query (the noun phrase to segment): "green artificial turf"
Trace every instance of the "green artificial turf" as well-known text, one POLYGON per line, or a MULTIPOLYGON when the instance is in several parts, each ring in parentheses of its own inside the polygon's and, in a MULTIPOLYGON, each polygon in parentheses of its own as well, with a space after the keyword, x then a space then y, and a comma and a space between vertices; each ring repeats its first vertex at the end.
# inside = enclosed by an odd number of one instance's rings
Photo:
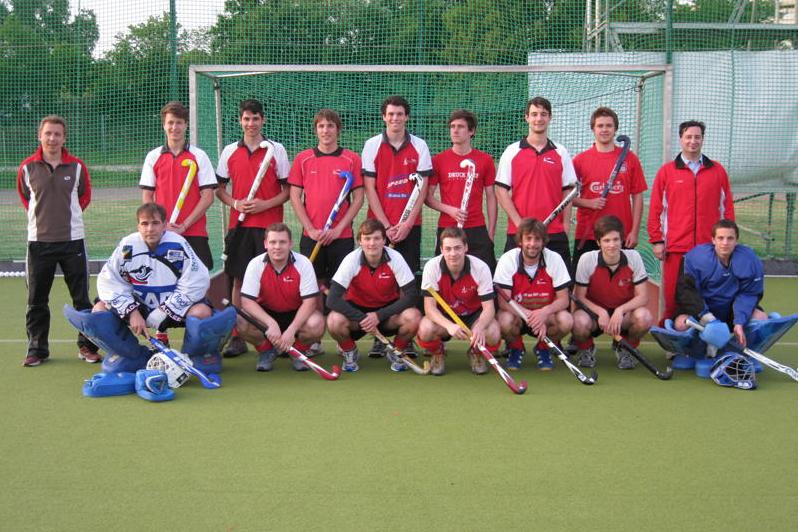
MULTIPOLYGON (((94 399, 81 397, 81 381, 100 369, 77 360, 72 332, 59 313, 66 295, 60 278, 53 293, 52 360, 37 368, 24 368, 24 285, 20 279, 0 279, 0 291, 8 302, 0 312, 0 337, 5 355, 0 360, 0 480, 0 530, 637 530, 794 530, 798 519, 798 481, 794 472, 798 433, 798 383, 769 369, 760 375, 760 388, 752 392, 724 389, 686 372, 678 372, 670 382, 659 381, 642 368, 627 373, 616 369, 606 342, 600 344, 598 384, 584 387, 561 365, 548 374, 533 370, 531 360, 514 377, 530 381, 527 394, 515 397, 495 374, 475 377, 469 373, 463 344, 451 346, 445 378, 390 373, 384 360, 364 359, 361 371, 328 383, 312 373, 292 372, 288 359, 278 359, 273 373, 256 373, 253 353, 225 362, 224 387, 206 391, 195 380, 177 391, 176 401, 154 405, 134 396, 94 399)), ((789 313, 798 297, 798 279, 768 279, 765 308, 789 313)), ((797 330, 768 352, 774 359, 798 367, 797 330)), ((661 350, 650 341, 642 347, 657 365, 665 366, 661 350)), ((331 354, 316 360, 327 367, 337 362, 331 354)))

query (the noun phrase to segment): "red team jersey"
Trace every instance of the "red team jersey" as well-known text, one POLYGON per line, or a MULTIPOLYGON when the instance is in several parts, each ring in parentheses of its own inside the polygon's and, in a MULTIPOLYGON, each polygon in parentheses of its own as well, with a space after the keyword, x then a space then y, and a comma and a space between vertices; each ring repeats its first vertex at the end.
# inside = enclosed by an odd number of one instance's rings
MULTIPOLYGON (((401 147, 397 150, 388 141, 384 132, 367 140, 362 151, 363 177, 376 178, 376 188, 383 210, 391 225, 397 224, 415 185, 409 178, 410 174, 416 172, 423 176, 431 176, 432 164, 430 153, 425 140, 408 133, 401 147)), ((367 214, 367 218, 376 218, 370 207, 367 214)), ((418 216, 414 225, 421 225, 422 216, 418 216)), ((418 199, 423 202, 423 198, 418 199)))
POLYGON ((640 254, 634 250, 622 250, 620 262, 614 272, 606 265, 600 251, 596 250, 583 254, 578 265, 576 275, 576 284, 587 287, 587 298, 592 302, 602 307, 606 310, 613 310, 632 299, 635 294, 635 286, 646 281, 648 277, 640 254))
MULTIPOLYGON (((266 154, 267 149, 259 147, 253 152, 241 141, 227 145, 220 156, 216 172, 219 182, 225 184, 232 180, 231 196, 236 199, 243 199, 247 198, 258 170, 266 154)), ((281 143, 268 139, 274 146, 274 155, 255 195, 255 199, 267 200, 279 194, 288 176, 290 165, 286 150, 281 143)), ((283 222, 283 204, 255 214, 248 214, 242 223, 242 227, 266 228, 273 223, 283 222)), ((229 228, 238 226, 239 212, 231 207, 230 211, 229 228)))
MULTIPOLYGON (((296 157, 292 166, 288 180, 289 185, 304 189, 304 205, 308 215, 314 227, 319 228, 323 227, 346 181, 339 176, 339 172, 343 170, 351 172, 354 178, 350 192, 355 189, 363 186, 361 171, 361 159, 359 155, 349 150, 341 148, 330 154, 326 154, 315 148, 311 148, 299 153, 296 157)), ((350 206, 350 199, 348 196, 341 206, 332 227, 337 226, 344 217, 350 206)), ((351 225, 343 229, 339 238, 348 238, 353 236, 351 225)))
MULTIPOLYGON (((594 240, 593 225, 601 216, 614 215, 620 219, 626 232, 630 231, 633 222, 630 196, 647 191, 647 186, 641 165, 637 156, 630 150, 607 197, 605 207, 599 211, 583 208, 577 209, 577 221, 575 239, 594 240)), ((580 197, 584 199, 592 199, 600 197, 601 193, 623 148, 617 146, 613 152, 598 152, 594 146, 574 157, 573 162, 576 174, 582 186, 580 197)))
POLYGON ((530 271, 524 265, 520 248, 515 248, 503 254, 497 264, 494 280, 496 286, 509 290, 513 299, 527 309, 533 310, 547 305, 554 301, 557 291, 567 288, 572 282, 566 266, 560 255, 546 248, 543 249, 538 265, 530 271))
MULTIPOLYGON (((490 155, 474 148, 466 155, 458 155, 451 148, 434 156, 432 160, 433 174, 430 180, 430 185, 440 185, 440 200, 445 204, 459 208, 463 194, 467 177, 467 169, 460 166, 461 162, 469 158, 476 164, 476 175, 471 191, 467 208, 467 217, 463 227, 467 228, 483 226, 486 224, 483 211, 483 197, 485 188, 494 185, 496 173, 493 159, 490 155)), ((449 214, 441 213, 439 217, 438 227, 452 227, 458 224, 449 214)))
POLYGON ((242 283, 241 296, 255 300, 264 310, 280 313, 295 311, 301 306, 303 300, 318 295, 319 291, 315 273, 312 265, 308 259, 300 254, 291 251, 286 266, 280 271, 275 270, 266 253, 254 257, 249 263, 242 283))
MULTIPOLYGON (((562 200, 564 189, 574 186, 577 180, 570 155, 563 146, 550 140, 544 148, 539 152, 528 143, 525 137, 520 141, 512 144, 506 148, 500 160, 496 178, 496 184, 511 191, 513 203, 522 218, 531 217, 543 221, 562 200)), ((565 232, 561 213, 548 225, 548 232, 552 234, 565 232)), ((507 234, 515 234, 516 227, 512 220, 508 220, 507 234)))
POLYGON ((384 307, 400 298, 400 288, 415 282, 415 278, 409 267, 401 255, 393 249, 386 247, 380 264, 375 268, 371 268, 366 261, 361 248, 357 248, 346 256, 333 277, 332 281, 343 287, 345 291, 344 299, 362 308, 375 309, 384 307))
POLYGON ((426 263, 423 271, 421 287, 425 290, 430 287, 436 290, 459 316, 468 316, 482 309, 482 302, 493 298, 493 285, 490 269, 487 264, 478 258, 470 255, 466 256, 464 267, 459 278, 454 279, 450 272, 442 255, 438 255, 426 263))
MULTIPOLYGON (((170 219, 174 207, 189 171, 189 167, 182 166, 182 160, 194 160, 197 165, 197 172, 185 200, 177 220, 178 224, 182 223, 191 213, 197 205, 200 199, 200 190, 207 188, 215 189, 218 183, 213 171, 212 163, 204 151, 192 145, 186 144, 183 151, 177 156, 173 155, 167 146, 162 146, 154 149, 147 154, 143 167, 139 185, 142 189, 154 191, 155 195, 155 202, 165 208, 167 213, 166 220, 170 219)), ((204 214, 192 225, 185 230, 182 236, 194 236, 207 237, 206 218, 204 214)))

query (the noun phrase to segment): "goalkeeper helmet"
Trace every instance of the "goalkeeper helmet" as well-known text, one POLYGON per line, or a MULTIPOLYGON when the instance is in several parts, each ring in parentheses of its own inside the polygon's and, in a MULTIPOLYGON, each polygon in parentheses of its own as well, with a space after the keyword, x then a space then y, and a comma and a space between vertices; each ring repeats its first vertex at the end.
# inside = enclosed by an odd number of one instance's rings
POLYGON ((710 375, 713 381, 722 386, 733 387, 746 390, 754 389, 757 385, 754 366, 749 359, 739 354, 727 352, 720 356, 711 369, 710 375))
POLYGON ((169 388, 177 388, 187 381, 190 375, 168 357, 161 353, 154 353, 147 363, 146 369, 153 370, 160 370, 165 372, 168 379, 169 388))

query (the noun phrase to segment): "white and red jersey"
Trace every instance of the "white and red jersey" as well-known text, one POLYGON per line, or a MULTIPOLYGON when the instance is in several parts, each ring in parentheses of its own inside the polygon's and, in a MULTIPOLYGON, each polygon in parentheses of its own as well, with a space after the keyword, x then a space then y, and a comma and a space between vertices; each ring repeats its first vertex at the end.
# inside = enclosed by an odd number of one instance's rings
MULTIPOLYGON (((576 175, 570 155, 564 146, 549 140, 544 148, 539 153, 525 138, 508 146, 500 158, 495 184, 511 191, 511 195, 514 206, 522 218, 531 217, 543 221, 563 199, 563 190, 574 186, 577 181, 576 175)), ((548 225, 548 233, 553 234, 565 231, 561 213, 548 225)), ((516 227, 512 220, 508 220, 507 234, 515 234, 516 227)))
POLYGON ((459 316, 470 315, 482 309, 482 301, 492 300, 494 295, 492 277, 490 269, 486 263, 478 258, 470 255, 466 255, 463 269, 457 279, 453 277, 442 255, 439 255, 429 260, 425 265, 423 271, 421 285, 422 291, 433 287, 459 316))
MULTIPOLYGON (((211 161, 203 150, 195 146, 186 144, 183 150, 176 156, 169 150, 168 146, 160 146, 150 151, 145 158, 143 166, 139 185, 142 189, 154 191, 155 195, 155 202, 165 208, 167 215, 165 219, 169 220, 189 171, 189 167, 181 165, 184 160, 193 160, 197 166, 197 172, 188 192, 177 220, 178 224, 182 223, 192 212, 199 202, 200 198, 200 190, 208 188, 215 189, 218 185, 211 161)), ((207 237, 206 218, 204 214, 183 232, 182 236, 198 236, 207 237)))
POLYGON ((345 300, 364 308, 375 309, 384 307, 400 298, 400 288, 415 282, 415 278, 406 262, 400 253, 389 247, 385 247, 380 263, 374 269, 368 264, 361 248, 357 248, 346 256, 333 277, 332 281, 345 288, 345 300))
MULTIPOLYGON (((613 215, 620 219, 627 234, 633 226, 631 196, 648 190, 640 161, 634 153, 629 151, 607 196, 605 207, 599 211, 585 208, 578 209, 575 239, 594 240, 593 224, 602 216, 613 215)), ((581 199, 594 199, 600 196, 613 170, 622 148, 617 146, 612 152, 599 152, 594 145, 590 148, 574 157, 573 162, 576 173, 582 187, 580 193, 581 199)))
POLYGON ((576 284, 587 287, 587 298, 592 302, 602 307, 606 310, 613 310, 632 299, 635 295, 635 286, 646 281, 648 277, 640 254, 634 250, 621 250, 620 262, 614 271, 608 267, 600 251, 596 250, 583 254, 580 258, 576 273, 576 284))
POLYGON ((543 248, 538 264, 533 266, 526 266, 523 261, 521 248, 515 248, 503 254, 498 261, 494 277, 494 284, 498 287, 510 290, 512 298, 524 307, 533 310, 548 305, 555 300, 557 291, 567 289, 572 282, 567 268, 561 256, 547 248, 543 248))
MULTIPOLYGON (((322 229, 345 183, 340 176, 341 171, 350 171, 354 178, 350 193, 341 205, 333 225, 335 228, 344 217, 350 206, 351 190, 364 186, 361 171, 361 159, 359 155, 347 149, 339 147, 336 151, 328 154, 320 151, 316 148, 304 150, 297 155, 291 168, 288 180, 289 185, 303 189, 303 202, 308 215, 314 227, 322 229)), ((339 238, 353 237, 351 225, 343 229, 339 238)))
MULTIPOLYGON (((460 166, 463 161, 469 159, 476 164, 476 172, 467 207, 467 216, 463 228, 486 226, 483 210, 484 189, 493 186, 495 182, 496 172, 493 159, 489 154, 473 148, 467 155, 459 155, 451 148, 434 156, 432 160, 433 174, 430 180, 430 185, 439 185, 441 202, 445 204, 460 208, 467 177, 468 169, 460 166)), ((438 227, 451 227, 457 225, 457 221, 447 214, 441 213, 439 217, 438 227)))
MULTIPOLYGON (((259 168, 266 154, 267 149, 258 147, 255 151, 251 151, 242 140, 228 145, 224 148, 220 156, 216 171, 219 183, 225 184, 232 180, 232 187, 231 196, 235 199, 243 199, 247 198, 259 168)), ((274 155, 253 199, 269 200, 279 194, 288 177, 290 164, 286 150, 282 144, 271 139, 267 139, 274 147, 274 155)), ((283 205, 281 204, 264 211, 247 215, 241 225, 245 227, 265 228, 274 223, 283 222, 283 205)), ((233 228, 238 225, 238 219, 240 212, 232 208, 230 210, 229 227, 233 228)))
MULTIPOLYGON (((424 140, 409 133, 400 148, 396 149, 391 145, 384 132, 367 140, 362 151, 363 177, 376 179, 376 189, 383 210, 392 226, 397 224, 415 186, 414 182, 409 179, 409 174, 416 173, 426 177, 432 174, 432 163, 428 146, 424 140)), ((376 218, 370 207, 367 214, 367 218, 376 218)), ((421 225, 422 216, 418 216, 414 225, 421 225)), ((423 202, 424 198, 418 198, 423 202)))
POLYGON ((287 263, 282 270, 276 270, 270 260, 267 253, 260 254, 252 259, 248 265, 243 280, 241 290, 241 296, 255 300, 264 310, 275 312, 285 312, 296 311, 301 305, 303 300, 318 295, 319 290, 313 266, 307 258, 297 252, 290 252, 287 263))

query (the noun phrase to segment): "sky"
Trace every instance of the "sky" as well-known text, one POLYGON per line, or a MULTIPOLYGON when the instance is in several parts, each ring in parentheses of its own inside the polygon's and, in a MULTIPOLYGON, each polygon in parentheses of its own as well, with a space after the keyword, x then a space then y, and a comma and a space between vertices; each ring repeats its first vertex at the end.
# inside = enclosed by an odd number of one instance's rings
MULTIPOLYGON (((116 34, 126 33, 129 26, 139 24, 146 21, 150 16, 158 16, 169 9, 169 0, 70 0, 70 7, 73 13, 77 13, 81 9, 94 11, 99 27, 100 35, 94 55, 101 56, 114 45, 116 34)), ((176 0, 177 17, 182 29, 193 29, 214 24, 217 16, 223 9, 224 0, 176 0)))

